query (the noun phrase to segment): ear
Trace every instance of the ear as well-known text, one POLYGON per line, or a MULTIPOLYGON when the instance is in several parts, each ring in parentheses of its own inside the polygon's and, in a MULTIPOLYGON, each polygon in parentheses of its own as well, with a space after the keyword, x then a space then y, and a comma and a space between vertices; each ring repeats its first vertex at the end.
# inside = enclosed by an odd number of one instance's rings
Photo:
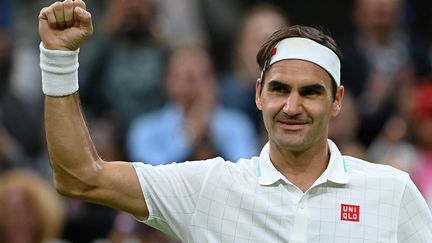
POLYGON ((262 85, 263 85, 260 78, 258 78, 256 82, 256 87, 255 102, 258 109, 262 111, 262 106, 261 95, 262 85))
POLYGON ((344 88, 343 86, 339 86, 337 89, 335 99, 333 103, 332 112, 332 116, 334 117, 338 115, 342 107, 342 103, 344 95, 344 88))

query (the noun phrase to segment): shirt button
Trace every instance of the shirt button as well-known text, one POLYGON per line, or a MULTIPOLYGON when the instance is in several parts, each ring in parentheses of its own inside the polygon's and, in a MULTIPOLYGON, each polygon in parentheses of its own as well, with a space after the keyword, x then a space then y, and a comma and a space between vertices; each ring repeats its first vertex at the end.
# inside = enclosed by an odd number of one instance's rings
POLYGON ((299 202, 301 203, 299 205, 300 209, 304 209, 304 205, 305 206, 303 202, 299 202))

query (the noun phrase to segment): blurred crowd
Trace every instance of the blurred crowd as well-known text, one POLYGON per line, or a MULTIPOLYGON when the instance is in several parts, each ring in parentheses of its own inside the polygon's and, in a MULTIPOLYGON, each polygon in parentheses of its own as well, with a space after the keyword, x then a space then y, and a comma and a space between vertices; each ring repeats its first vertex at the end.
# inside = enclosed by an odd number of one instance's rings
MULTIPOLYGON (((258 155, 266 137, 261 115, 255 105, 255 82, 261 72, 254 58, 260 46, 267 37, 282 26, 298 24, 320 26, 332 33, 343 52, 342 84, 347 89, 341 114, 331 122, 330 136, 340 147, 343 153, 378 163, 388 164, 408 172, 432 208, 432 2, 425 0, 276 1, 226 0, 87 0, 87 7, 94 17, 95 35, 80 49, 80 96, 92 137, 102 158, 106 160, 141 161, 155 165, 221 156, 234 162, 240 158, 258 155)), ((39 62, 38 12, 41 8, 53 2, 46 0, 0 0, 0 242, 10 243, 69 242, 179 242, 138 222, 131 216, 105 207, 64 198, 54 192, 44 137, 43 120, 43 100, 39 62)))

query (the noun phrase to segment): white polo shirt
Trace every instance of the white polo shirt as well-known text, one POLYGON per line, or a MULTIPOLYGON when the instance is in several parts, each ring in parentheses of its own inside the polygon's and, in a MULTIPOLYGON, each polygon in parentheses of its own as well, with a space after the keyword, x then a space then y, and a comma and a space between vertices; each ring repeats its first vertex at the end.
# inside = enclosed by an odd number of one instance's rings
POLYGON ((259 157, 248 159, 241 159, 235 164, 218 157, 210 160, 164 165, 154 167, 140 163, 134 164, 149 211, 149 218, 141 221, 176 237, 183 242, 263 242, 413 242, 432 242, 432 216, 423 198, 407 174, 389 166, 374 164, 351 157, 341 155, 335 144, 328 140, 331 155, 328 167, 308 191, 304 193, 290 182, 274 167, 269 158, 269 144, 264 147, 259 157))

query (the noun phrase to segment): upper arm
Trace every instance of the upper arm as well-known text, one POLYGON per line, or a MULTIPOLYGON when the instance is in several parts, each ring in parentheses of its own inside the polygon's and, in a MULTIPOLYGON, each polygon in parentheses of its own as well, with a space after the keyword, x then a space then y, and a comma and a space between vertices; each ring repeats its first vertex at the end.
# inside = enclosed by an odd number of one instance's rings
POLYGON ((45 96, 45 127, 48 150, 53 171, 54 181, 58 192, 65 195, 108 206, 131 213, 139 217, 146 217, 148 213, 147 207, 145 203, 138 178, 132 165, 126 162, 104 162, 98 155, 85 122, 81 109, 78 92, 72 95, 57 97, 45 96))
POLYGON ((84 192, 82 196, 85 200, 104 205, 123 211, 130 213, 135 216, 141 218, 148 218, 148 210, 141 188, 138 177, 131 163, 116 161, 114 162, 102 162, 98 163, 97 173, 95 173, 95 177, 93 181, 93 186, 88 191, 84 192))

